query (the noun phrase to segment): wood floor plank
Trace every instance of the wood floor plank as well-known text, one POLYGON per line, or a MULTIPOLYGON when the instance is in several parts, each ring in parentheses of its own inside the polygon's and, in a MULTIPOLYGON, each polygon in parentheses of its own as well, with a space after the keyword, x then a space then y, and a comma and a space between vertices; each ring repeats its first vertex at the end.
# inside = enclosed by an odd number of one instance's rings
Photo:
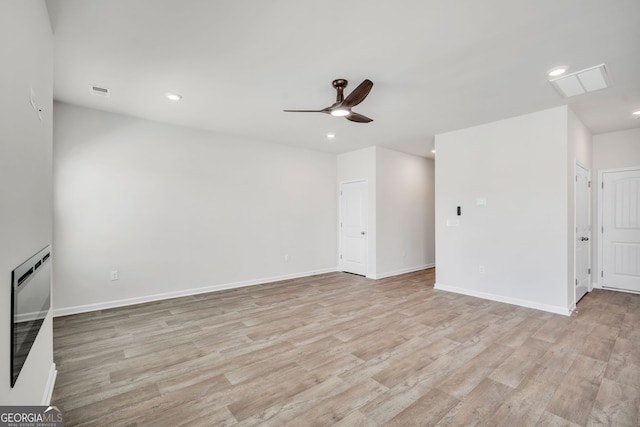
MULTIPOLYGON (((558 328, 563 332, 557 336, 555 341, 540 359, 539 363, 566 372, 570 369, 575 360, 580 353, 585 341, 589 334, 586 330, 576 328, 565 323, 562 328, 558 328)), ((534 338, 545 339, 533 334, 534 338)))
POLYGON ((640 386, 634 387, 612 381, 605 378, 602 381, 587 423, 588 426, 637 426, 640 421, 640 393, 638 389, 640 386))
POLYGON ((586 294, 571 317, 434 290, 434 268, 378 280, 341 273, 334 273, 56 318, 54 322, 54 359, 59 371, 51 403, 65 405, 66 426, 155 426, 159 425, 230 426, 333 425, 346 426, 417 425, 631 425, 640 421, 640 296, 599 290, 586 294))
POLYGON ((466 395, 463 400, 455 406, 434 425, 437 426, 473 426, 485 424, 487 419, 491 418, 507 397, 513 390, 512 388, 496 382, 490 379, 486 378, 466 395))
POLYGON ((431 389, 416 401, 385 424, 385 426, 393 427, 426 426, 434 425, 438 422, 454 407, 459 403, 459 400, 447 394, 436 389, 431 389))
POLYGON ((244 382, 229 391, 229 398, 233 401, 227 406, 236 419, 240 421, 264 410, 271 406, 280 400, 289 398, 319 382, 314 376, 307 375, 305 371, 294 363, 292 363, 275 370, 270 371, 269 374, 258 378, 259 381, 251 382, 244 382))
POLYGON ((451 351, 460 344, 447 338, 442 339, 415 349, 409 357, 402 358, 388 367, 372 376, 375 380, 390 388, 413 376, 434 360, 440 355, 451 351))
POLYGON ((523 320, 511 328, 499 338, 496 342, 503 345, 513 347, 520 347, 532 335, 544 325, 544 320, 531 317, 525 317, 517 316, 523 320))
POLYGON ((604 325, 596 325, 586 338, 583 344, 580 354, 586 356, 606 362, 608 361, 615 344, 619 330, 618 328, 614 328, 604 325))
POLYGON ((395 386, 382 393, 359 408, 359 412, 366 416, 368 420, 373 422, 377 425, 383 425, 415 402, 427 392, 422 383, 415 381, 406 381, 395 386))
POLYGON ((323 426, 335 424, 379 394, 384 392, 387 388, 372 380, 370 380, 353 386, 341 393, 332 397, 319 402, 310 409, 288 421, 283 426, 297 427, 302 425, 307 426, 323 426))
POLYGON ((489 347, 477 356, 447 377, 447 379, 437 386, 439 389, 459 399, 463 399, 467 395, 488 377, 488 375, 510 355, 511 355, 514 349, 496 344, 496 345, 489 347))
POLYGON ((508 396, 489 421, 489 425, 509 427, 514 426, 525 426, 536 425, 537 421, 541 418, 547 406, 552 400, 558 387, 560 386, 564 376, 562 372, 542 365, 536 364, 519 384, 513 393, 508 396))
POLYGON ((91 402, 81 406, 75 407, 65 404, 65 425, 80 425, 84 424, 89 425, 109 425, 108 417, 119 417, 121 412, 140 402, 147 402, 161 395, 156 385, 150 384, 141 387, 131 388, 125 392, 119 393, 109 397, 100 397, 91 399, 91 402), (120 408, 120 411, 111 411, 115 407, 120 408))
POLYGON ((579 427, 581 426, 554 414, 544 411, 537 423, 534 425, 537 427, 579 427))
POLYGON ((586 425, 590 413, 598 392, 606 366, 604 362, 579 355, 556 391, 554 395, 553 400, 547 407, 547 411, 579 425, 586 425))
POLYGON ((333 425, 335 427, 376 427, 379 425, 369 419, 357 410, 352 412, 347 416, 333 425))
POLYGON ((353 386, 337 377, 331 376, 325 380, 317 383, 306 389, 285 399, 279 400, 273 403, 262 411, 254 413, 249 417, 239 422, 238 426, 280 426, 303 413, 311 409, 319 403, 344 392, 353 386))
POLYGON ((503 384, 516 388, 529 372, 537 363, 540 357, 545 354, 549 346, 548 342, 533 338, 529 338, 489 375, 490 378, 503 384))
MULTIPOLYGON (((627 385, 631 387, 632 394, 626 398, 633 398, 633 390, 640 387, 640 341, 636 342, 622 337, 622 332, 617 339, 612 351, 604 376, 605 380, 610 380, 620 388, 625 389, 627 385)), ((638 420, 638 425, 640 425, 640 416, 638 420)), ((625 336, 630 337, 626 333, 625 336)))
POLYGON ((535 425, 542 415, 546 407, 553 397, 564 376, 563 372, 541 365, 535 365, 520 383, 513 393, 509 395, 488 422, 488 425, 502 426, 506 427, 517 426, 528 426, 535 425))

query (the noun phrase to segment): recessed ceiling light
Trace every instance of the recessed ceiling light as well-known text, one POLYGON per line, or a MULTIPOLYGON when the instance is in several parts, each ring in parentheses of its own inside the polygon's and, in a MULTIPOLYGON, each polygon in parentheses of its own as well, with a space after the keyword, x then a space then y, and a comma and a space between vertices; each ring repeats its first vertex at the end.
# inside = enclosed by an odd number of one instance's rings
POLYGON ((637 111, 632 112, 632 115, 636 117, 636 118, 640 118, 640 110, 635 110, 637 111))
POLYGON ((561 67, 556 67, 552 69, 548 72, 548 76, 551 77, 555 77, 559 76, 563 74, 567 71, 567 67, 563 66, 559 66, 561 67))
POLYGON ((166 93, 165 96, 170 100, 174 101, 178 101, 182 99, 182 96, 178 94, 172 93, 166 93))
POLYGON ((329 139, 334 139, 336 135, 333 133, 327 133, 326 136, 329 139))

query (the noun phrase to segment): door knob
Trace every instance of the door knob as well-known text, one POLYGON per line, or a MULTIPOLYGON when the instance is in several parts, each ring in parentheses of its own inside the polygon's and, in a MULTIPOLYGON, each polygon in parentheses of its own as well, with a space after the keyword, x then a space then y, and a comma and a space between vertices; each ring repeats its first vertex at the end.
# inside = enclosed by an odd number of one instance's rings
POLYGON ((582 236, 581 241, 587 241, 590 239, 587 237, 583 237, 582 236))
POLYGON ((361 235, 365 235, 366 234, 363 230, 361 233, 361 235))

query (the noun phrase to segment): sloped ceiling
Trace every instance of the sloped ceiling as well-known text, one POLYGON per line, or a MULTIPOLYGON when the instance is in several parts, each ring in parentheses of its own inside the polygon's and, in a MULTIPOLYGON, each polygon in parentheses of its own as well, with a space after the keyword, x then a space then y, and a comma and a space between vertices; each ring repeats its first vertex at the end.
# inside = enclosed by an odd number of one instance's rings
POLYGON ((55 50, 54 98, 63 102, 227 134, 339 153, 376 144, 428 157, 436 134, 566 104, 570 106, 594 134, 640 126, 630 113, 640 108, 640 0, 341 0, 51 0, 47 2, 54 32, 55 50), (611 88, 566 99, 561 97, 548 82, 547 70, 565 64, 571 72, 605 62, 612 82, 611 88), (336 100, 331 81, 337 78, 349 79, 346 94, 367 77, 375 83, 369 97, 353 110, 375 119, 371 124, 360 124, 323 114, 284 113, 282 109, 321 109, 336 100), (110 99, 90 94, 90 84, 111 89, 110 99), (171 102, 163 96, 167 91, 183 94, 183 101, 171 102), (337 134, 333 141, 326 138, 328 131, 337 134))

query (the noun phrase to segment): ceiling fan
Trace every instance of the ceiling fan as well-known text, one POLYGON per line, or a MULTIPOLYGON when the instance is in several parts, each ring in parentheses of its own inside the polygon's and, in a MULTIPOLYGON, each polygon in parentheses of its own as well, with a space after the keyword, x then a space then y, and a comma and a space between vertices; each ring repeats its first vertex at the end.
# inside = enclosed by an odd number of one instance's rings
POLYGON ((283 110, 286 112, 317 112, 329 114, 339 117, 344 117, 348 120, 361 123, 367 123, 374 120, 358 113, 351 111, 351 108, 361 103, 368 95, 373 85, 372 81, 366 79, 359 85, 345 98, 343 92, 348 83, 346 79, 337 79, 332 82, 332 86, 337 90, 336 102, 330 106, 320 110, 283 110))

